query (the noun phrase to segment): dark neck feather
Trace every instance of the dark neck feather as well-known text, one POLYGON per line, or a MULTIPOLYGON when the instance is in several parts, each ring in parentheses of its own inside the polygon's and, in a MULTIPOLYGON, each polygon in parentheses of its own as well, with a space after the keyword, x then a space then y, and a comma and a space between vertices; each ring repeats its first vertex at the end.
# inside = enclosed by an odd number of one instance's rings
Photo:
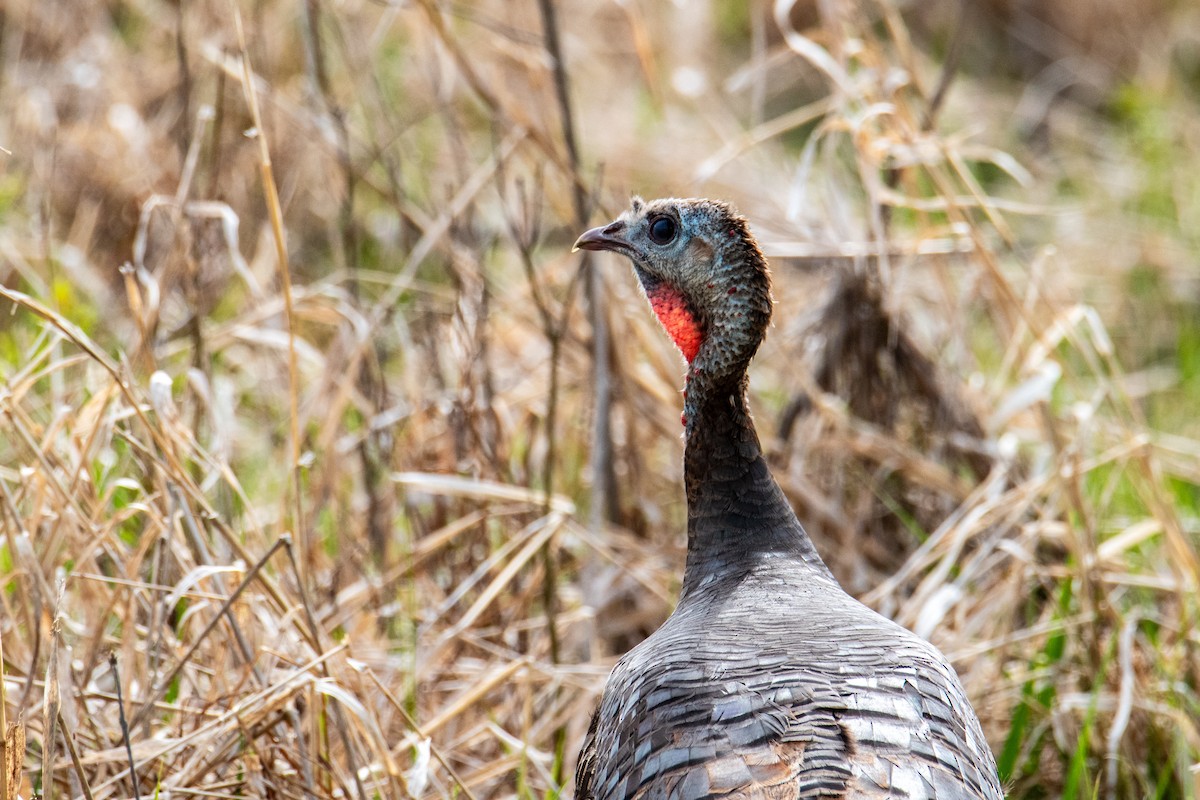
POLYGON ((689 511, 688 550, 681 600, 713 579, 736 578, 765 555, 774 553, 794 558, 826 577, 830 575, 770 472, 746 402, 747 379, 743 365, 738 378, 731 380, 711 380, 694 373, 689 377, 687 395, 688 417, 685 450, 685 484, 689 511))

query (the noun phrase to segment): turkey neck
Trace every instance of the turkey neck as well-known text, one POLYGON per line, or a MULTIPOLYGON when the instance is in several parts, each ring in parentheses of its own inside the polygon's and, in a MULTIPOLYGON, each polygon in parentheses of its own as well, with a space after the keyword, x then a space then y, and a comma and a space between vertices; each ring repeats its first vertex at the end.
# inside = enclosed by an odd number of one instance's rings
POLYGON ((809 568, 824 576, 830 575, 770 472, 746 402, 748 379, 743 368, 738 377, 728 381, 710 381, 695 371, 689 376, 685 406, 685 483, 688 506, 688 549, 681 600, 704 585, 722 586, 743 576, 765 557, 778 556, 796 559, 802 568, 809 568))

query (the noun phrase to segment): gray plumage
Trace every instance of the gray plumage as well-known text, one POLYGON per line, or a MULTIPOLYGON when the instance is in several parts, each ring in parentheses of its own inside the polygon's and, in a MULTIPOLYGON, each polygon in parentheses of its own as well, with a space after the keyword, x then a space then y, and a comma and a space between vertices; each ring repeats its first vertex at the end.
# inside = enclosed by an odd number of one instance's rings
POLYGON ((662 627, 623 657, 611 675, 580 754, 576 783, 577 800, 625 800, 629 798, 851 798, 1003 798, 993 757, 957 676, 934 646, 847 596, 822 562, 767 467, 746 403, 746 369, 764 336, 771 309, 767 264, 741 217, 721 202, 668 199, 647 203, 635 198, 631 208, 613 223, 584 233, 576 247, 613 250, 628 256, 652 306, 689 360, 685 400, 685 481, 689 511, 687 560, 679 605, 662 627))

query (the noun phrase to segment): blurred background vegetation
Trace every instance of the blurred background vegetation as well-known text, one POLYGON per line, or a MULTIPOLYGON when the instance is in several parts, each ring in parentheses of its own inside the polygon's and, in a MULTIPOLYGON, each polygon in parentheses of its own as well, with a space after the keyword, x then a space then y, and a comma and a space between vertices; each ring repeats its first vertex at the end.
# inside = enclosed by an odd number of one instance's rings
POLYGON ((752 402, 775 472, 822 552, 850 591, 940 645, 961 672, 1014 798, 1200 797, 1198 580, 1200 567, 1200 8, 1185 0, 934 0, 678 0, 305 1, 2 0, 0 16, 0 630, 5 767, 0 798, 42 796, 547 797, 569 792, 575 753, 610 665, 669 614, 684 556, 678 355, 654 323, 621 259, 568 252, 578 233, 619 213, 631 194, 719 196, 741 208, 773 260, 777 320, 752 371, 752 402))

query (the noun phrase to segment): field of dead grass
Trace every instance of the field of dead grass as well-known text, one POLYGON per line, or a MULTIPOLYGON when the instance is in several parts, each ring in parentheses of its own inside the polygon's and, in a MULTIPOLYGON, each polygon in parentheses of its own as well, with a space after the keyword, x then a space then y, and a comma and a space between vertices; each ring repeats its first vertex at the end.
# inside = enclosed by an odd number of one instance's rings
POLYGON ((774 265, 777 319, 752 372, 752 401, 777 475, 831 566, 854 594, 939 644, 965 679, 1014 798, 1200 797, 1200 603, 1200 272, 1200 20, 1187 3, 1057 0, 1036 13, 998 1, 913 7, 889 1, 676 3, 526 0, 299 3, 6 0, 0 7, 0 723, 5 732, 0 797, 553 797, 568 789, 578 745, 611 663, 665 618, 677 589, 685 542, 678 421, 682 368, 619 259, 568 252, 578 232, 619 212, 630 194, 721 196, 749 216, 774 265))

